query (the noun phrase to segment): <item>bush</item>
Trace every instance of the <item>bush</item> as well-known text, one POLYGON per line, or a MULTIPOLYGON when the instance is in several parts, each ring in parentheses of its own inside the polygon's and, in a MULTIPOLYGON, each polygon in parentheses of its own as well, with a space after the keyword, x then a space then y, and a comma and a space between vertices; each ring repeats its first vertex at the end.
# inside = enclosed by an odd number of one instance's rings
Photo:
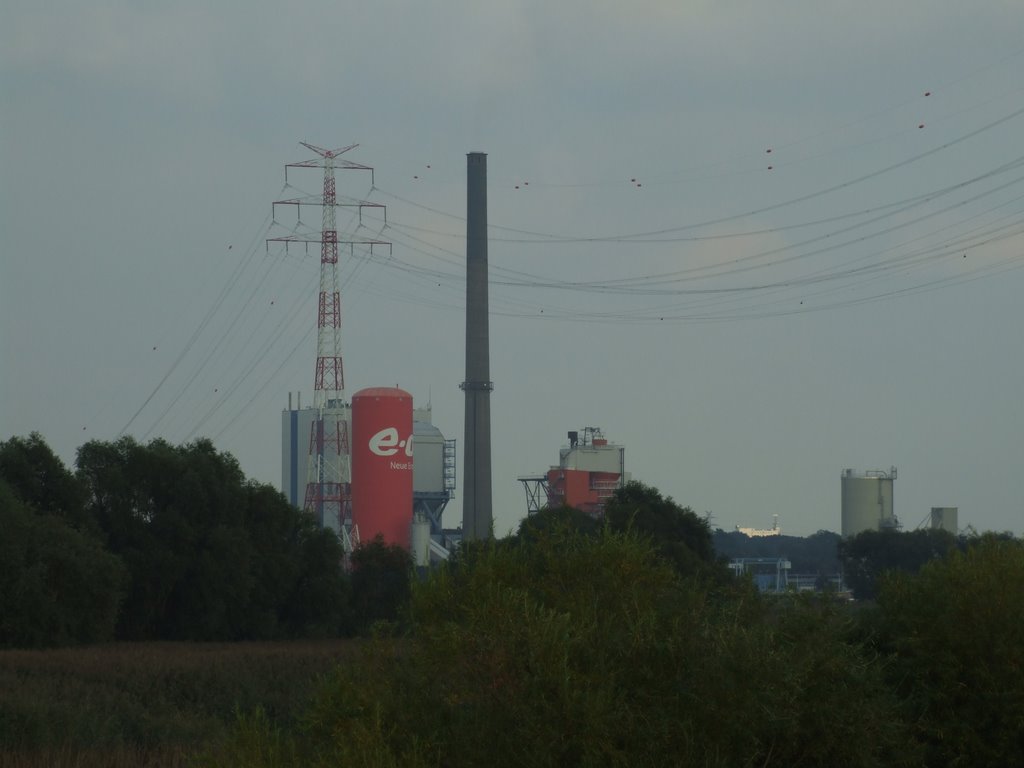
POLYGON ((269 746, 253 764, 331 765, 335 764, 476 766, 649 765, 763 766, 844 765, 898 764, 906 755, 907 737, 895 715, 896 702, 883 684, 879 669, 848 636, 850 624, 832 603, 803 601, 773 605, 746 591, 721 600, 696 578, 683 578, 641 537, 605 531, 595 536, 563 531, 528 541, 498 542, 467 548, 454 563, 413 588, 410 638, 378 638, 357 663, 341 667, 316 699, 300 735, 287 746, 301 745, 300 753, 290 758, 285 747, 269 746))
POLYGON ((965 550, 925 565, 917 576, 894 573, 882 582, 877 623, 880 649, 894 655, 889 678, 905 701, 907 721, 913 724, 915 737, 925 746, 929 765, 1002 766, 1024 764, 1024 546, 1020 541, 987 535, 970 542, 965 550))

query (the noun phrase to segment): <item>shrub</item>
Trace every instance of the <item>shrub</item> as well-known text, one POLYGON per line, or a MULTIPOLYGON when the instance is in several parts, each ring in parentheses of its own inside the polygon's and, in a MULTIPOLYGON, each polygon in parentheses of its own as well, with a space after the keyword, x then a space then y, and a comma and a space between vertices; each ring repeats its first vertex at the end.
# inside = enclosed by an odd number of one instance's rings
POLYGON ((1003 766, 1024 764, 1024 548, 1020 541, 988 535, 970 542, 965 550, 925 565, 917 576, 895 573, 884 580, 879 600, 879 646, 894 655, 889 678, 905 701, 907 721, 913 723, 914 734, 927 750, 928 765, 1003 766))
MULTIPOLYGON (((898 764, 911 759, 894 700, 881 678, 881 669, 849 638, 850 622, 833 603, 798 600, 776 605, 742 590, 722 600, 697 578, 685 578, 658 556, 652 544, 632 533, 581 535, 565 530, 525 541, 491 543, 465 549, 454 563, 413 588, 411 637, 376 639, 357 663, 340 668, 315 701, 298 741, 303 747, 294 764, 497 766, 625 765, 790 766, 898 764)), ((270 746, 257 764, 273 765, 285 752, 270 746)))

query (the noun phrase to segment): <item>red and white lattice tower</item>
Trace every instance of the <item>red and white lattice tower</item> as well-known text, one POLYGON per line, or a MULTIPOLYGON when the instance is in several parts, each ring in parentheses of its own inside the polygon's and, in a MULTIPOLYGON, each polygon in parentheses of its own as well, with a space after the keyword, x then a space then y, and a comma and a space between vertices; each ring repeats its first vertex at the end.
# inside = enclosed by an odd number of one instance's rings
POLYGON ((315 417, 311 425, 304 509, 312 514, 321 525, 343 534, 351 518, 349 426, 350 410, 346 401, 341 340, 341 296, 339 286, 339 243, 348 245, 351 251, 357 244, 371 249, 376 245, 391 245, 387 241, 348 234, 340 238, 336 226, 336 209, 340 207, 357 208, 360 221, 363 208, 379 208, 387 215, 384 205, 360 200, 349 200, 339 203, 337 199, 334 173, 336 168, 366 170, 373 172, 371 167, 338 158, 358 144, 330 151, 302 141, 304 146, 319 156, 315 159, 286 165, 286 185, 288 168, 323 168, 323 192, 321 198, 309 197, 275 201, 274 205, 313 205, 322 207, 322 227, 319 241, 300 233, 267 240, 269 242, 300 243, 319 243, 321 252, 317 323, 317 355, 314 384, 315 417))

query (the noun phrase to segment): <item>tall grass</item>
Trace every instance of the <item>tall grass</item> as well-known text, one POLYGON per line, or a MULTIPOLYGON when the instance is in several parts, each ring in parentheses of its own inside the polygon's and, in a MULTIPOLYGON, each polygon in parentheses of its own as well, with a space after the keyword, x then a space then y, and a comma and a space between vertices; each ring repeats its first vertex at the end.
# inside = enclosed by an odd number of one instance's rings
POLYGON ((218 741, 240 717, 257 710, 274 726, 291 726, 305 709, 320 679, 353 653, 354 641, 212 644, 162 643, 119 644, 43 651, 14 650, 0 651, 0 768, 31 766, 184 766, 189 755, 218 741))
POLYGON ((103 766, 103 768, 186 768, 192 763, 191 750, 182 747, 168 746, 149 748, 124 746, 105 748, 81 749, 67 745, 59 748, 25 749, 6 750, 0 753, 0 768, 88 768, 103 766))

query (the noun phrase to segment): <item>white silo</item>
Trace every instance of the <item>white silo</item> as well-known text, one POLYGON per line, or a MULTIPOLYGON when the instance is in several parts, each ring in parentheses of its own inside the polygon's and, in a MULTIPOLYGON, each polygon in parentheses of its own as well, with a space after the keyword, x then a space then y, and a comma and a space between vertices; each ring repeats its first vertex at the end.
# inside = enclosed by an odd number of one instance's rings
POLYGON ((931 528, 948 531, 954 534, 958 533, 958 507, 933 507, 931 510, 931 528))
POLYGON ((845 469, 841 476, 841 533, 844 538, 856 535, 864 531, 899 527, 894 513, 893 502, 893 484, 897 474, 896 468, 892 467, 890 471, 874 470, 859 472, 852 469, 845 469))
POLYGON ((431 522, 424 512, 416 512, 413 516, 411 526, 411 553, 414 565, 419 566, 430 566, 430 560, 431 522))

